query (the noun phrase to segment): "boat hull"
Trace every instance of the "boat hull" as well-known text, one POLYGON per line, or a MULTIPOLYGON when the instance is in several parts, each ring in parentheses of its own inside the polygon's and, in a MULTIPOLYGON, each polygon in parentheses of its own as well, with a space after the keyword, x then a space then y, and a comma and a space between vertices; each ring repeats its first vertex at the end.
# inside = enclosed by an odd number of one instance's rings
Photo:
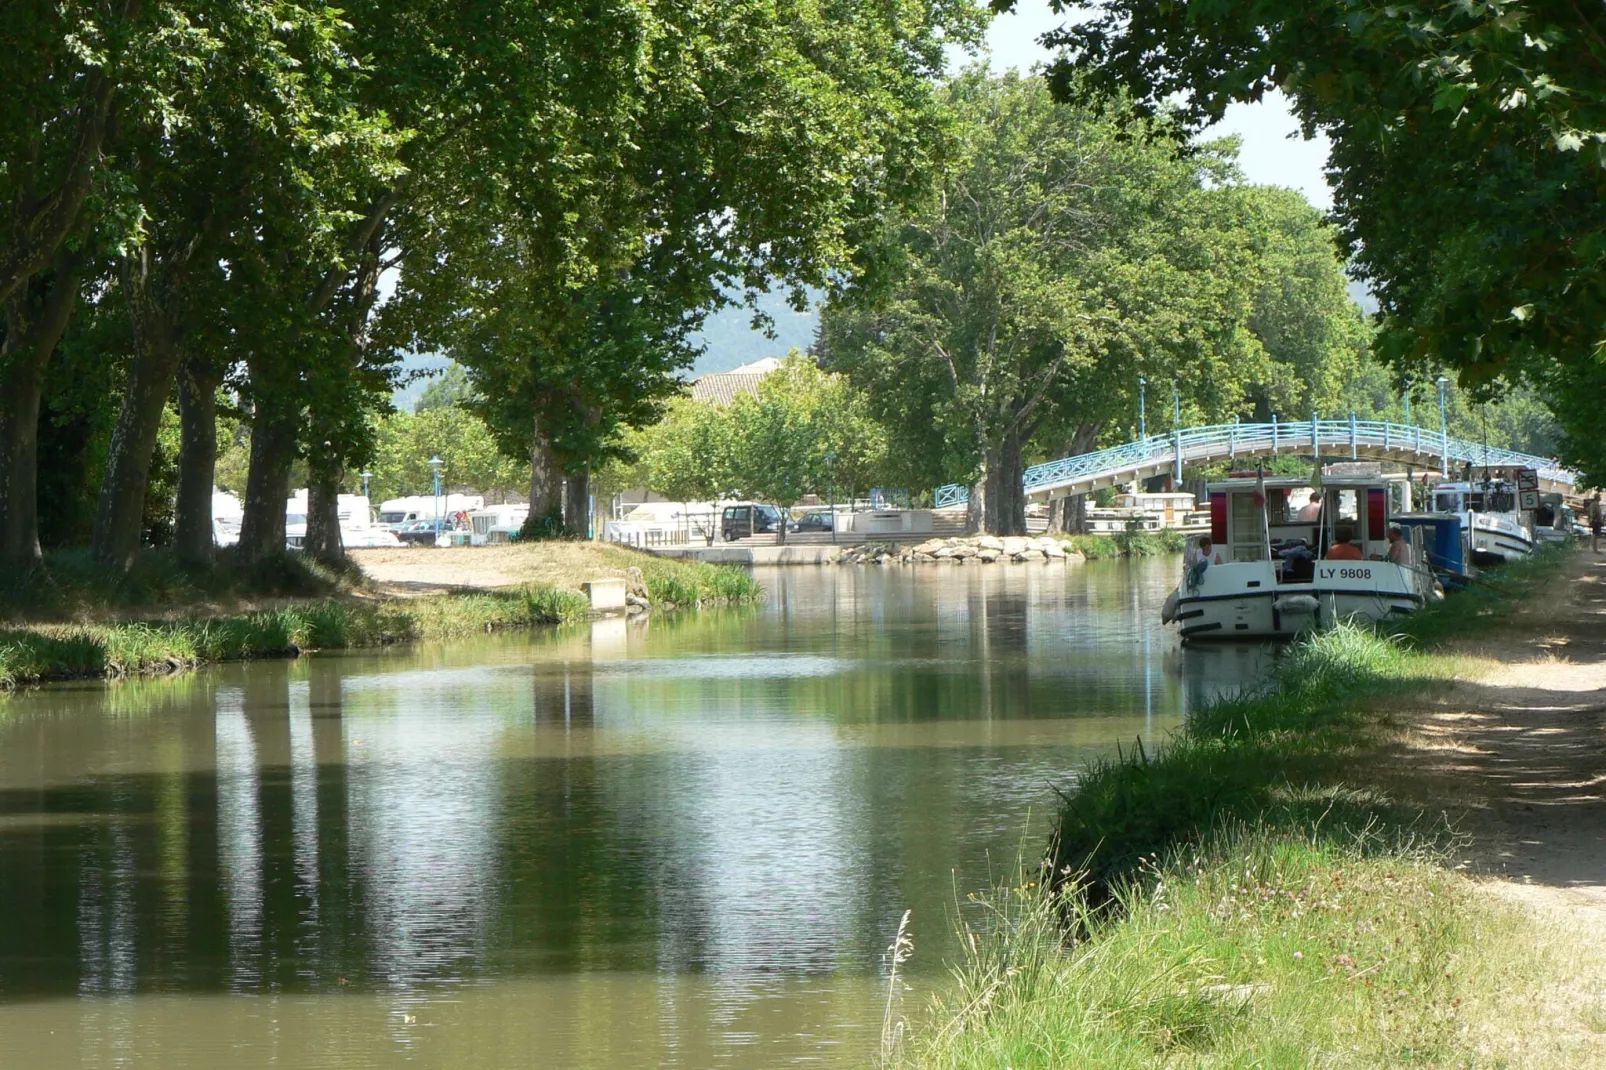
POLYGON ((1474 563, 1486 565, 1508 563, 1533 553, 1534 540, 1520 523, 1503 515, 1478 514, 1472 515, 1472 550, 1474 563))
POLYGON ((1273 569, 1266 563, 1241 563, 1210 567, 1196 588, 1179 587, 1167 604, 1167 613, 1178 626, 1180 635, 1187 640, 1216 640, 1289 638, 1349 619, 1376 622, 1416 611, 1430 594, 1422 588, 1419 572, 1387 562, 1319 561, 1312 582, 1277 583, 1273 569))

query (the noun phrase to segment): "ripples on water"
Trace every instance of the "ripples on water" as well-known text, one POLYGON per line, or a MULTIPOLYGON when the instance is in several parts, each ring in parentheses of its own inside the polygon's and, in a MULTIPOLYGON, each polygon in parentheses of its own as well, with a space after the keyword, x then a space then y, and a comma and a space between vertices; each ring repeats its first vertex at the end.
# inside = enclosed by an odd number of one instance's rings
POLYGON ((880 955, 905 907, 914 909, 919 983, 939 983, 955 894, 980 887, 1042 841, 1052 792, 1086 758, 1171 730, 1189 707, 1262 671, 1266 655, 1254 647, 1180 651, 1156 617, 1175 565, 1157 561, 1068 567, 793 570, 763 576, 771 595, 762 607, 433 648, 224 667, 174 680, 45 688, 6 700, 0 741, 0 1064, 214 1066, 532 1065, 536 1067, 863 1065, 880 1029, 880 955))

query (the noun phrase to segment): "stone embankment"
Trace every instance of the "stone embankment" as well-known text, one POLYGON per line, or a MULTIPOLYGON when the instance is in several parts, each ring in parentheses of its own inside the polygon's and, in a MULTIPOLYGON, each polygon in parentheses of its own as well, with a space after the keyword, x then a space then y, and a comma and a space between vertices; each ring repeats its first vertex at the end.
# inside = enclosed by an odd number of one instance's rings
POLYGON ((874 543, 844 550, 835 560, 840 564, 951 564, 1013 562, 1083 561, 1085 556, 1051 536, 985 536, 936 538, 912 546, 896 544, 874 543))

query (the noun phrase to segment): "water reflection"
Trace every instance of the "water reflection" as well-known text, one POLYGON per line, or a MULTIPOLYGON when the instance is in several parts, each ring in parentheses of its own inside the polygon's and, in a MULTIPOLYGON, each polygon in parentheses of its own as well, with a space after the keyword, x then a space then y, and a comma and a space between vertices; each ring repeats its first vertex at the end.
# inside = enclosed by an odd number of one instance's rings
POLYGON ((1086 758, 1175 728, 1186 709, 1264 669, 1259 648, 1180 650, 1156 619, 1173 565, 1139 562, 1075 568, 801 570, 764 576, 772 598, 752 610, 600 626, 450 647, 226 667, 179 680, 46 689, 12 698, 0 726, 0 900, 11 923, 0 927, 0 1037, 28 1036, 46 1066, 59 1029, 85 1066, 128 1058, 197 1066, 242 1042, 257 1065, 509 1062, 511 1037, 543 1055, 537 1065, 775 1065, 795 1059, 860 1064, 878 1029, 878 957, 905 907, 915 911, 919 969, 938 975, 954 891, 980 886, 1043 833, 1052 792, 1086 758), (347 1030, 318 1053, 290 1035, 347 1030), (253 1018, 228 993, 268 997, 253 1018))

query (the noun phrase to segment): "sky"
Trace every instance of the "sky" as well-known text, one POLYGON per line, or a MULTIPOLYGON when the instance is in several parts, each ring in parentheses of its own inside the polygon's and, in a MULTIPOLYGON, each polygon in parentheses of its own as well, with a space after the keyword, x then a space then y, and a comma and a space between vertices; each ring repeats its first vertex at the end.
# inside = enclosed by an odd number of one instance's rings
MULTIPOLYGON (((1205 139, 1234 133, 1243 139, 1239 162, 1248 182, 1284 186, 1300 190, 1313 205, 1324 210, 1331 208, 1331 193, 1322 171, 1328 148, 1325 138, 1304 142, 1284 96, 1274 93, 1258 104, 1231 105, 1223 121, 1202 134, 1205 139)), ((1035 64, 1047 62, 1053 55, 1037 43, 1041 35, 1066 21, 1066 16, 1053 14, 1046 0, 1017 0, 1016 12, 997 16, 991 25, 987 40, 992 68, 1028 71, 1035 64)))

